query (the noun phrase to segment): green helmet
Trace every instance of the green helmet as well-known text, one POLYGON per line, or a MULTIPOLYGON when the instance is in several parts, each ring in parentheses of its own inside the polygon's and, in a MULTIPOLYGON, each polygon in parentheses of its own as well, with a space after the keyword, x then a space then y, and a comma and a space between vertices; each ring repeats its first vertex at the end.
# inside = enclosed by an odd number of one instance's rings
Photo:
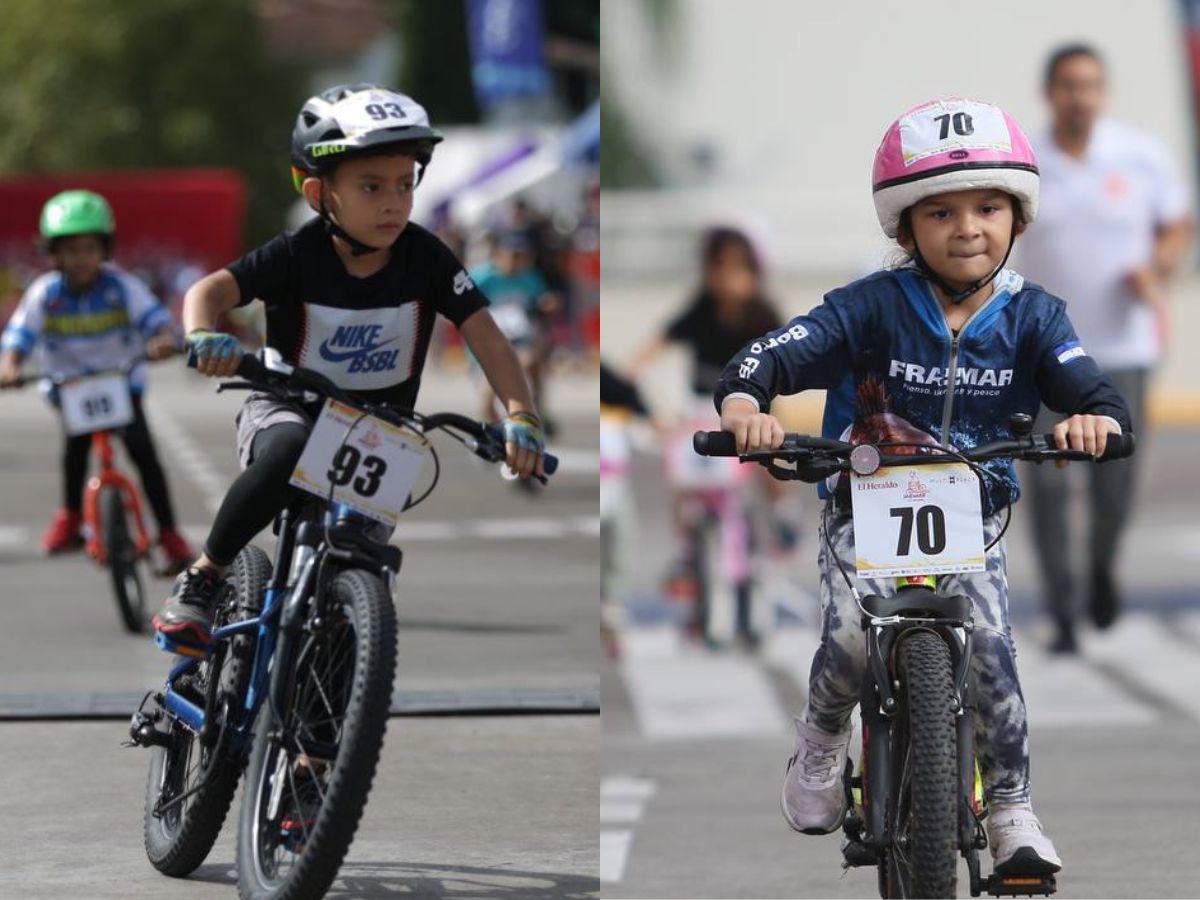
POLYGON ((115 219, 108 203, 101 195, 85 190, 70 190, 55 195, 43 207, 40 220, 40 230, 43 237, 49 242, 61 237, 85 234, 99 234, 111 237, 115 231, 115 219))

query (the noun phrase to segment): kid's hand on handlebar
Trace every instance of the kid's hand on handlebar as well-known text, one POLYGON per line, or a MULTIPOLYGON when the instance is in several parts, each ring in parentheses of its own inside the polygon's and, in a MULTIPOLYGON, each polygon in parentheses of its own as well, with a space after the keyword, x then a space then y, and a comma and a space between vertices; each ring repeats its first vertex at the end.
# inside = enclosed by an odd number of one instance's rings
POLYGON ((199 373, 211 377, 230 377, 236 373, 243 354, 235 337, 221 332, 213 332, 206 329, 193 329, 185 338, 188 350, 188 365, 195 368, 199 373))
POLYGON ((505 445, 507 467, 521 478, 526 479, 533 475, 544 476, 544 438, 540 419, 533 413, 518 411, 509 415, 502 423, 505 445))
POLYGON ((738 453, 747 453, 759 450, 772 450, 777 448, 783 443, 785 431, 777 418, 767 413, 760 412, 747 401, 736 398, 724 404, 721 416, 721 430, 734 434, 738 453))
POLYGON ((0 359, 0 389, 14 388, 21 387, 24 381, 21 371, 21 367, 19 363, 15 363, 8 359, 0 359))
MULTIPOLYGON (((1119 427, 1108 417, 1085 414, 1077 414, 1056 424, 1053 433, 1055 445, 1058 449, 1068 449, 1085 452, 1098 459, 1105 451, 1108 435, 1121 433, 1119 427)), ((1055 461, 1055 466, 1061 468, 1067 466, 1070 461, 1060 459, 1055 461)))

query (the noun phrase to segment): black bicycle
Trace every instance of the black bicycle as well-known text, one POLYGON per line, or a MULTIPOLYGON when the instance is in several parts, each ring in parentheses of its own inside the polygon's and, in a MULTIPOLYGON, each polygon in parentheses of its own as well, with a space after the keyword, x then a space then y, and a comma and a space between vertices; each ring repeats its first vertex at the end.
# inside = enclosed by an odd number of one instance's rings
MULTIPOLYGON (((240 895, 253 900, 323 897, 347 853, 367 801, 391 707, 397 628, 392 586, 403 561, 400 548, 388 545, 391 528, 331 499, 335 485, 361 482, 365 493, 383 474, 381 458, 363 455, 349 440, 355 426, 369 415, 421 435, 441 429, 489 463, 505 460, 503 430, 450 412, 427 415, 372 405, 343 392, 318 373, 297 367, 284 373, 266 370, 256 357, 244 356, 237 372, 245 381, 220 387, 254 388, 286 400, 328 398, 352 408, 359 417, 347 431, 327 473, 331 497, 306 494, 276 519, 277 547, 274 566, 263 551, 250 545, 237 555, 215 615, 213 651, 203 658, 189 657, 171 669, 164 688, 147 694, 132 720, 130 744, 152 748, 144 815, 145 848, 152 864, 165 874, 183 878, 202 863, 219 834, 243 769, 247 774, 236 845, 240 895)), ((432 447, 433 483, 403 507, 409 510, 430 495, 441 470, 432 447)), ((546 454, 543 468, 552 474, 558 461, 546 454)))
MULTIPOLYGON (((861 688, 863 751, 858 773, 849 760, 843 777, 849 810, 843 822, 845 867, 876 865, 880 897, 955 897, 959 853, 967 860, 971 895, 1049 895, 1056 891, 1055 874, 1016 866, 1023 874, 997 872, 981 878, 979 852, 988 846, 983 821, 987 812, 978 780, 973 731, 973 692, 969 677, 974 623, 970 598, 936 593, 936 576, 906 577, 892 596, 861 596, 839 560, 839 568, 859 606, 867 645, 867 675, 861 688)), ((1134 435, 1108 435, 1105 452, 1099 459, 1081 451, 1057 449, 1052 435, 1032 435, 1032 417, 1018 413, 1009 420, 1014 439, 997 441, 964 452, 935 446, 896 443, 858 444, 788 433, 779 449, 741 454, 740 461, 760 463, 777 479, 816 483, 840 472, 868 476, 887 466, 909 467, 950 462, 966 463, 982 484, 996 476, 978 463, 993 459, 1108 461, 1133 454, 1134 435), (918 455, 887 453, 902 448, 919 448, 918 455)), ((696 453, 713 456, 738 456, 732 433, 698 431, 693 438, 696 453)), ((832 493, 825 506, 825 538, 832 558, 837 560, 829 538, 829 517, 835 500, 832 493)), ((930 515, 925 540, 937 543, 936 517, 930 515)), ((1002 527, 988 548, 1002 539, 1011 512, 1002 527)), ((905 520, 901 515, 901 542, 904 538, 905 520)))

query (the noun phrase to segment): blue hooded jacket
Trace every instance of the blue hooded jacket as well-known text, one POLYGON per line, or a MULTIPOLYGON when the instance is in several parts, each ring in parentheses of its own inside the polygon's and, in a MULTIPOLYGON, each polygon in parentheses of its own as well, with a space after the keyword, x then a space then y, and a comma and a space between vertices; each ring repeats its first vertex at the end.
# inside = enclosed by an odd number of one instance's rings
MULTIPOLYGON (((809 389, 828 390, 822 436, 842 439, 855 420, 858 389, 871 377, 883 386, 889 410, 944 444, 967 450, 993 440, 1011 438, 1009 419, 1014 412, 1036 416, 1040 403, 1064 415, 1084 413, 1113 417, 1125 433, 1131 430, 1128 410, 1122 398, 1081 346, 1065 311, 1066 303, 1006 268, 995 277, 993 294, 953 336, 926 279, 912 268, 881 271, 826 294, 822 305, 744 347, 724 369, 715 397, 717 410, 731 394, 745 395, 766 411, 772 398, 809 389)), ((1019 497, 1019 485, 1011 458, 988 462, 987 468, 1001 478, 984 484, 984 513, 988 516, 1019 497)))

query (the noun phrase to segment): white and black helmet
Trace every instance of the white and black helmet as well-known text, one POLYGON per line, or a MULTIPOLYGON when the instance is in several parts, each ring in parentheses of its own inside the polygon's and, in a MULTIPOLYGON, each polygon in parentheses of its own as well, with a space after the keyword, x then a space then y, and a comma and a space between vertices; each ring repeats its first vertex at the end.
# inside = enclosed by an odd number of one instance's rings
POLYGON ((443 139, 441 134, 431 127, 425 109, 408 96, 374 84, 338 85, 310 98, 304 103, 296 119, 291 142, 291 160, 294 184, 299 192, 305 177, 321 174, 335 164, 352 157, 376 153, 388 145, 412 144, 413 154, 419 166, 418 181, 431 159, 434 145, 443 139))

